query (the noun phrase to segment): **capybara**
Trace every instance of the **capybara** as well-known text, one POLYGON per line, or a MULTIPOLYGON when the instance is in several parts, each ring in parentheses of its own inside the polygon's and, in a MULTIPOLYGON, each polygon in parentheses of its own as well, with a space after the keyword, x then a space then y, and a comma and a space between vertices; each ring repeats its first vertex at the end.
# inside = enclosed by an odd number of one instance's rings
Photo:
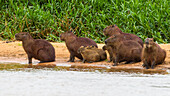
POLYGON ((145 40, 145 44, 142 51, 142 55, 141 58, 143 62, 143 67, 146 67, 144 68, 149 69, 150 66, 153 70, 155 66, 155 65, 160 64, 162 64, 164 61, 166 57, 166 51, 160 47, 157 43, 154 42, 153 38, 148 38, 145 40))
POLYGON ((40 60, 42 62, 48 62, 55 61, 55 50, 53 46, 47 41, 42 39, 33 39, 29 33, 27 32, 22 32, 15 34, 16 41, 17 40, 22 41, 22 45, 24 49, 28 56, 29 64, 32 63, 32 58, 34 58, 40 60))
POLYGON ((141 56, 142 46, 137 42, 133 40, 122 41, 117 37, 121 35, 116 36, 118 35, 112 35, 112 36, 105 40, 105 42, 107 46, 111 46, 114 51, 113 52, 113 57, 115 57, 114 67, 115 66, 120 62, 125 61, 127 62, 125 63, 136 62, 140 62, 141 60, 141 56))
POLYGON ((80 47, 81 46, 88 46, 93 45, 97 47, 98 47, 96 43, 94 43, 96 42, 88 38, 78 37, 71 32, 73 31, 68 31, 66 32, 65 32, 60 35, 60 39, 63 41, 65 41, 66 46, 70 53, 70 58, 68 62, 74 62, 75 57, 80 58, 78 59, 83 59, 83 58, 80 53, 77 53, 77 51, 80 47))
POLYGON ((111 46, 104 45, 102 48, 104 51, 107 50, 109 54, 110 58, 109 56, 110 60, 107 62, 111 62, 114 57, 113 56, 113 51, 111 46))
POLYGON ((128 40, 132 40, 137 41, 143 48, 143 41, 137 36, 133 34, 127 33, 122 32, 117 25, 109 25, 111 26, 107 26, 103 31, 104 35, 109 36, 109 37, 113 35, 119 35, 120 34, 125 36, 126 37, 121 39, 128 40))
POLYGON ((85 61, 89 62, 90 63, 98 61, 100 61, 100 56, 96 51, 86 48, 88 47, 81 46, 78 50, 77 52, 81 54, 83 58, 83 63, 85 63, 85 61))
POLYGON ((90 49, 96 51, 100 56, 100 60, 106 60, 107 59, 107 55, 105 51, 101 49, 99 49, 96 47, 92 45, 93 46, 87 46, 87 49, 90 49))

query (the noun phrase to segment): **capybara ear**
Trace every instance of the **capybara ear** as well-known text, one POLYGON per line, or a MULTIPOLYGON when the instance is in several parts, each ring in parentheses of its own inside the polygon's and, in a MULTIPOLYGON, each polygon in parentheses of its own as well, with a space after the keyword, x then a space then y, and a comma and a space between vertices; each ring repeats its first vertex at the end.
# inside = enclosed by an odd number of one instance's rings
POLYGON ((115 25, 112 25, 113 28, 115 25))

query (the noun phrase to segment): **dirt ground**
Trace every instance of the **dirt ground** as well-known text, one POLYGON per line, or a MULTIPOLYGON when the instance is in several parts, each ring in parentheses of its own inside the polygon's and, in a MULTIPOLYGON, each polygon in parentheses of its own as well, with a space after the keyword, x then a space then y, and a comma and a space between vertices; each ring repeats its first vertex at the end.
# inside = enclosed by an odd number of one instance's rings
MULTIPOLYGON (((14 62, 23 63, 27 64, 28 60, 27 61, 27 56, 25 52, 22 47, 22 42, 17 41, 13 42, 6 43, 8 42, 4 41, 0 41, 0 62, 14 62)), ((52 43, 53 47, 54 45, 56 56, 56 61, 51 63, 54 64, 70 64, 76 66, 81 66, 79 67, 86 66, 92 65, 90 66, 97 65, 105 65, 112 66, 113 63, 108 63, 106 59, 106 61, 91 63, 83 63, 78 59, 76 59, 74 63, 68 63, 67 61, 69 58, 69 53, 65 45, 65 43, 52 43)), ((161 48, 165 49, 167 53, 167 55, 164 63, 160 65, 159 65, 154 69, 170 69, 170 44, 160 44, 161 48)), ((113 68, 136 68, 145 69, 142 66, 142 62, 138 62, 140 63, 128 64, 124 64, 122 63, 115 67, 113 68)), ((99 48, 103 48, 101 47, 105 44, 98 44, 99 48)), ((33 62, 38 63, 38 61, 37 60, 33 60, 33 62)))

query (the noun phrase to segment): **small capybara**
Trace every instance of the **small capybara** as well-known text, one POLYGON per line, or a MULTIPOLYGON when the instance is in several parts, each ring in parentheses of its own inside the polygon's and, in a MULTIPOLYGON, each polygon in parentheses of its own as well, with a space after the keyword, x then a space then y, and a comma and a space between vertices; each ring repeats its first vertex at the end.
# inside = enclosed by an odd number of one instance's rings
POLYGON ((88 38, 78 37, 73 34, 72 31, 68 31, 64 33, 63 32, 60 36, 60 39, 63 41, 65 41, 66 46, 70 53, 70 58, 68 62, 74 62, 75 57, 76 57, 82 60, 83 58, 80 53, 77 53, 77 51, 80 47, 81 46, 86 46, 95 45, 93 46, 98 47, 95 41, 92 40, 88 38))
POLYGON ((22 41, 22 45, 24 49, 28 56, 29 64, 32 63, 32 58, 34 58, 40 60, 42 62, 50 62, 55 61, 55 50, 53 46, 47 41, 42 39, 33 39, 29 33, 27 32, 23 32, 15 34, 16 41, 17 40, 22 41))
POLYGON ((99 49, 96 47, 92 45, 93 46, 87 46, 87 49, 90 49, 96 51, 100 56, 100 60, 103 61, 101 60, 106 60, 107 59, 107 55, 105 51, 101 49, 99 49))
POLYGON ((143 67, 146 67, 144 68, 149 69, 150 66, 153 70, 154 69, 155 65, 162 64, 164 61, 166 57, 166 51, 160 47, 157 43, 154 42, 153 38, 148 38, 145 40, 145 44, 142 51, 142 55, 141 58, 143 62, 143 67))
POLYGON ((100 61, 100 56, 96 51, 86 48, 88 47, 81 46, 78 50, 77 52, 81 54, 83 58, 83 61, 81 62, 85 63, 85 61, 86 61, 90 63, 100 61))
POLYGON ((143 48, 143 41, 137 36, 133 34, 127 33, 122 32, 117 25, 109 25, 111 26, 107 26, 103 31, 104 35, 109 36, 109 37, 113 35, 119 35, 120 34, 125 36, 126 37, 121 39, 128 40, 132 40, 137 41, 143 48))
POLYGON ((116 66, 119 62, 126 61, 126 64, 132 62, 139 62, 141 61, 141 57, 142 47, 139 43, 133 40, 121 41, 119 37, 121 35, 116 36, 118 35, 112 35, 112 36, 105 40, 105 42, 107 46, 111 46, 114 51, 113 52, 113 57, 115 57, 115 58, 114 66, 116 66))
POLYGON ((114 57, 113 56, 113 51, 111 46, 104 45, 102 48, 104 51, 107 50, 109 54, 110 58, 109 56, 110 60, 107 62, 111 62, 114 57))

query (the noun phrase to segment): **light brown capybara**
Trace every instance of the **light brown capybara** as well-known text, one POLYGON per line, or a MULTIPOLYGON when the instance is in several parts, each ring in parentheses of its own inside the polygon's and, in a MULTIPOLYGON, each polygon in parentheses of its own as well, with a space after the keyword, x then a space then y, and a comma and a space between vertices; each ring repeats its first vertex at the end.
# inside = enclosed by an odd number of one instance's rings
POLYGON ((157 43, 154 42, 153 38, 148 38, 145 40, 145 44, 142 51, 142 55, 141 58, 143 62, 143 67, 146 67, 144 68, 149 69, 151 67, 153 70, 155 66, 159 64, 162 64, 164 61, 166 57, 166 51, 160 47, 157 43))
POLYGON ((100 60, 103 61, 101 60, 106 60, 107 59, 107 55, 105 51, 101 49, 99 49, 96 47, 92 45, 93 46, 88 46, 85 48, 90 49, 96 51, 100 56, 100 60))
POLYGON ((143 41, 137 36, 133 34, 127 33, 122 32, 117 25, 109 25, 111 26, 107 26, 106 29, 105 27, 103 31, 104 35, 109 36, 109 37, 113 35, 119 35, 120 34, 125 36, 126 37, 121 39, 126 40, 132 40, 137 41, 143 48, 143 41))
POLYGON ((71 32, 73 31, 69 31, 65 32, 60 35, 60 39, 63 41, 65 41, 66 46, 70 53, 70 58, 68 62, 74 62, 75 57, 80 58, 78 59, 83 59, 82 55, 79 53, 77 53, 77 51, 80 47, 81 46, 88 46, 93 45, 97 47, 98 47, 96 43, 95 44, 95 40, 94 42, 93 40, 88 38, 78 37, 71 32))
POLYGON ((105 42, 107 46, 111 46, 114 51, 113 52, 113 57, 116 57, 114 58, 113 58, 115 62, 114 61, 114 66, 116 66, 119 62, 126 61, 126 64, 132 62, 139 62, 141 61, 141 57, 142 47, 139 43, 133 40, 122 41, 118 38, 119 34, 118 36, 116 35, 112 35, 112 36, 105 40, 105 42))
POLYGON ((107 50, 109 54, 110 58, 110 60, 108 62, 114 61, 111 59, 114 58, 113 55, 113 51, 111 46, 104 45, 102 48, 104 51, 107 50))
POLYGON ((88 47, 81 46, 78 50, 77 52, 81 54, 83 58, 83 61, 81 62, 85 63, 85 61, 86 61, 90 63, 100 61, 100 56, 96 51, 86 48, 88 47))
POLYGON ((55 50, 53 46, 47 41, 42 39, 33 39, 29 33, 27 32, 23 32, 15 34, 16 41, 17 40, 22 41, 22 45, 24 49, 28 56, 29 64, 32 63, 32 58, 34 58, 40 60, 42 62, 50 62, 55 61, 55 50))

